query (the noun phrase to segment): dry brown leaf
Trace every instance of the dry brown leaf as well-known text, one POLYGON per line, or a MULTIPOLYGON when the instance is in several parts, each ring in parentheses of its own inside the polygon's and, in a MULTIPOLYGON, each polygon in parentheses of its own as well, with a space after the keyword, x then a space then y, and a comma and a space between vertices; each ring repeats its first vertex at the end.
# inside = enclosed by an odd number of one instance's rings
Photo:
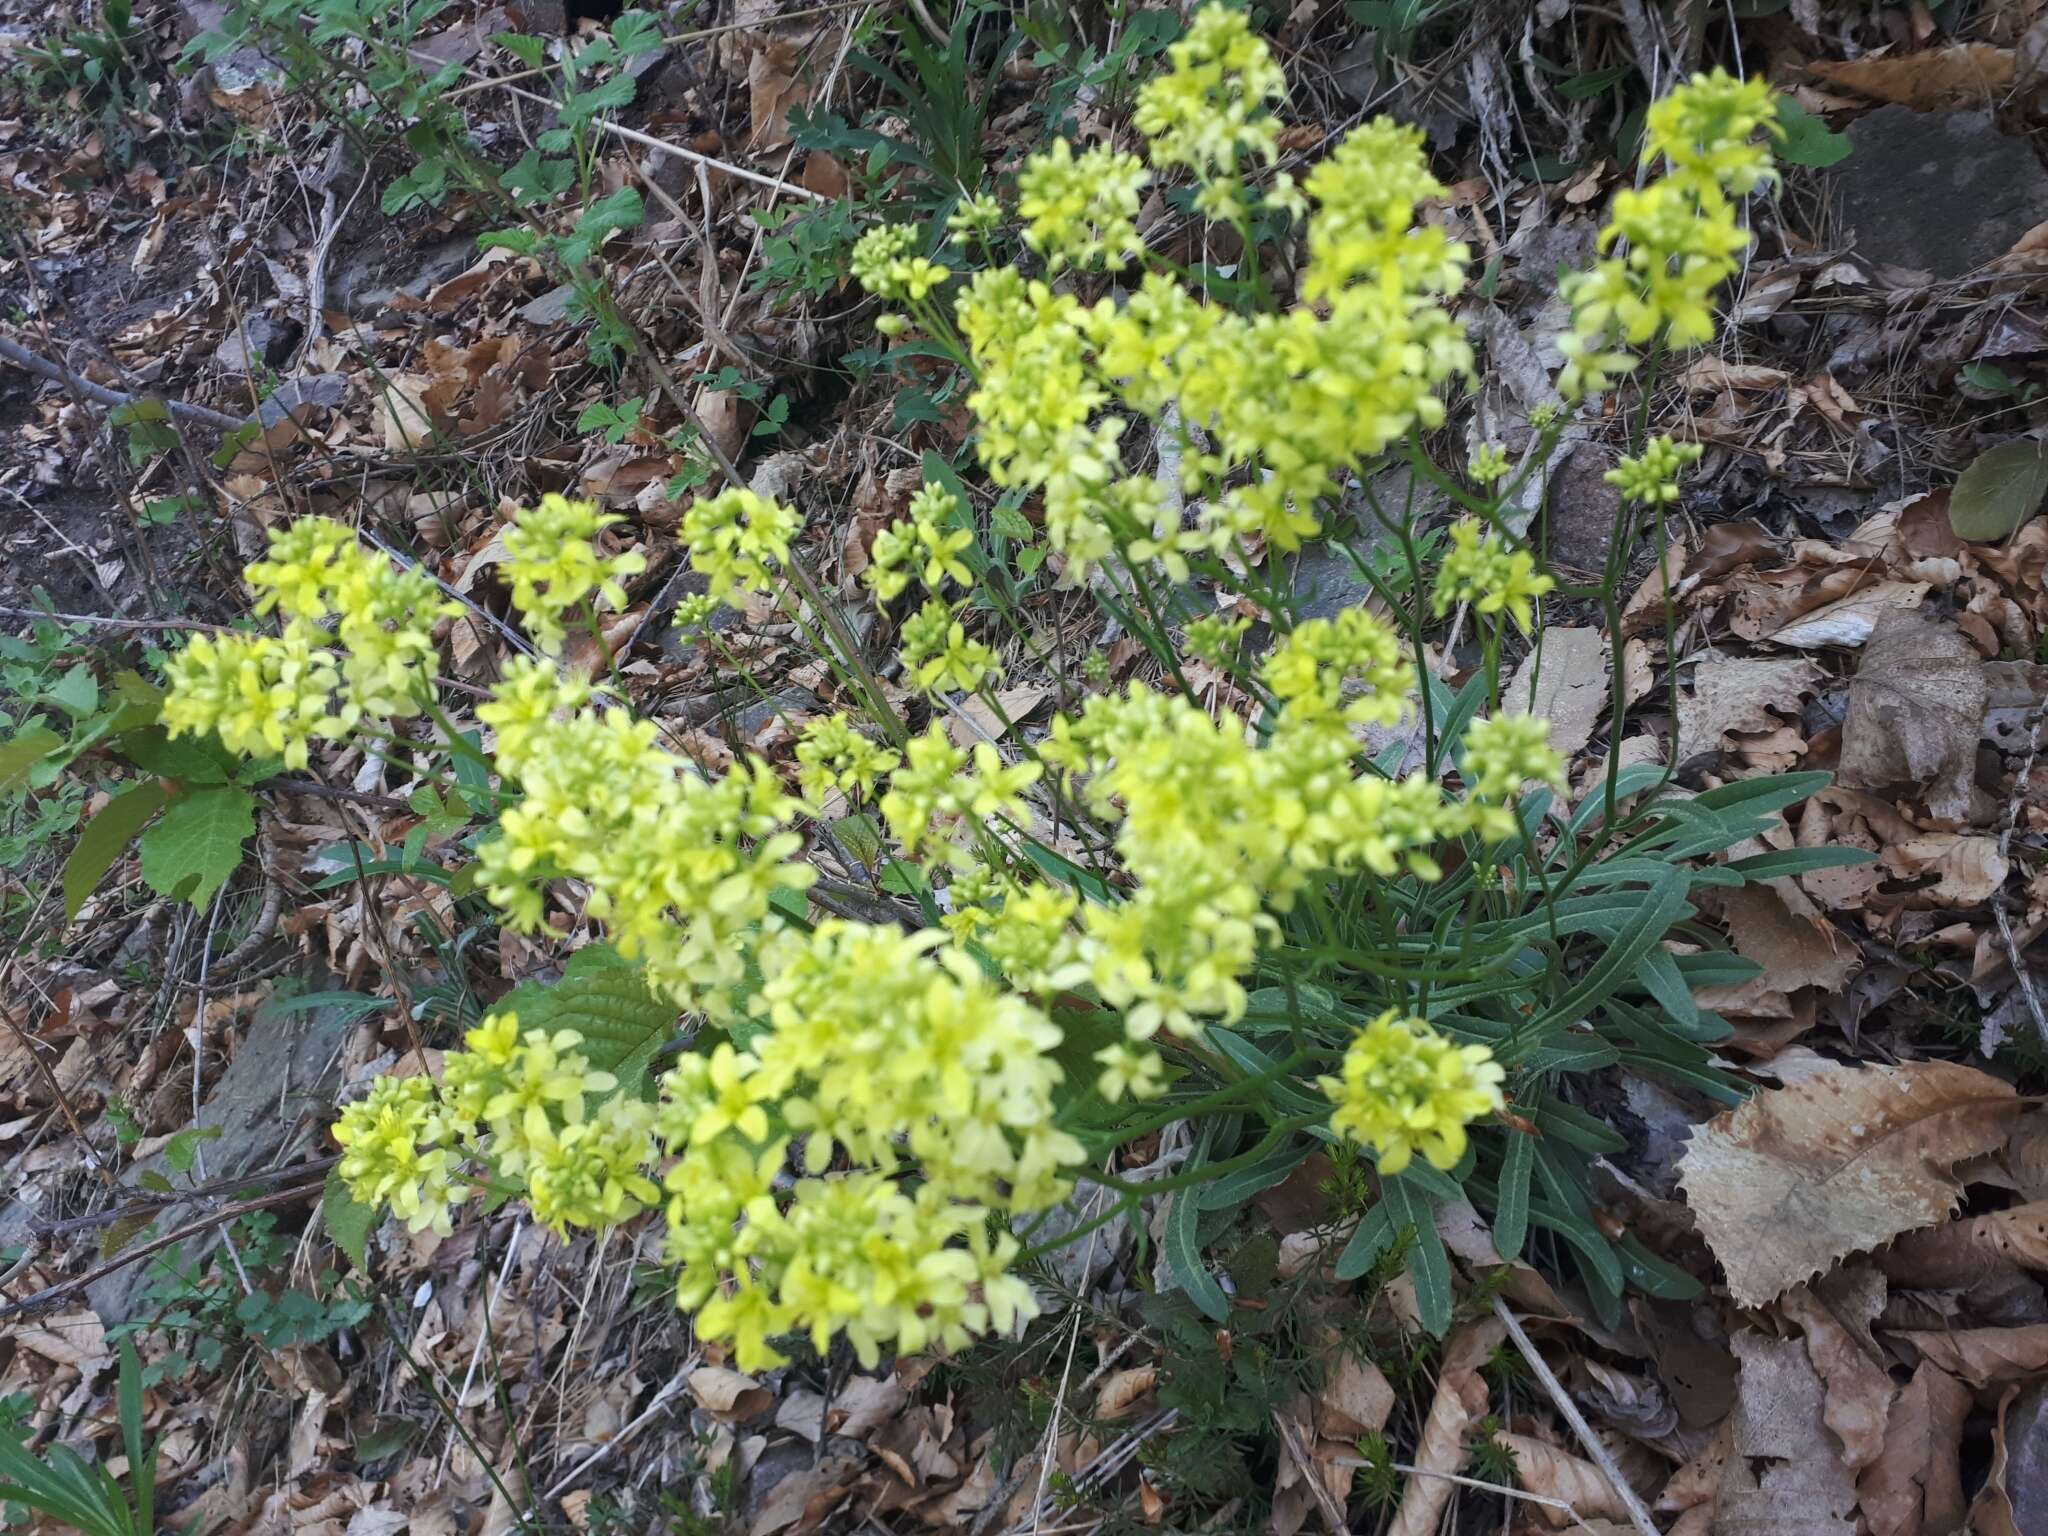
POLYGON ((2030 1202, 1921 1233, 1909 1233, 1878 1254, 1878 1265, 1893 1283, 1923 1290, 1963 1290, 2014 1265, 2024 1270, 2048 1270, 2048 1199, 2030 1202))
POLYGON ((1954 625, 1915 613, 1888 613, 1869 640, 1853 680, 1842 735, 1838 781, 1844 788, 1880 791, 1904 786, 1925 787, 1929 811, 1952 822, 1968 819, 1976 753, 1988 687, 1978 650, 1954 625))
POLYGON ((2042 1387, 2037 1384, 2029 1387, 2009 1387, 2001 1397, 1993 1432, 1992 1461, 1987 1477, 1967 1512, 1967 1528, 1981 1536, 2038 1536, 2039 1520, 2022 1521, 2023 1512, 2034 1510, 2037 1501, 2030 1499, 2016 1506, 2013 1495, 2015 1485, 2028 1492, 2040 1484, 2039 1446, 2030 1444, 2039 1421, 2042 1387), (2020 1466, 2015 1468, 2013 1437, 2016 1429, 2020 1437, 2020 1466))
POLYGON ((1722 912, 1737 952, 1765 968, 1757 983, 1787 993, 1809 985, 1836 991, 1862 967, 1857 945, 1821 915, 1792 911, 1784 897, 1770 886, 1751 886, 1720 892, 1722 912))
POLYGON ((1815 691, 1826 679, 1826 672, 1806 658, 1744 659, 1716 658, 1695 667, 1692 692, 1678 701, 1679 759, 1725 748, 1729 732, 1772 732, 1783 723, 1777 711, 1796 717, 1803 697, 1815 691))
MULTIPOLYGON (((1414 1465, 1426 1472, 1457 1474, 1465 1461, 1464 1432, 1488 1410, 1488 1390, 1479 1370, 1506 1335, 1500 1320, 1488 1316, 1462 1327, 1447 1340, 1434 1399, 1414 1454, 1414 1465)), ((1456 1487, 1442 1476, 1411 1476, 1387 1536, 1433 1536, 1456 1487)))
POLYGON ((1764 1092, 1697 1129, 1679 1164, 1680 1183, 1737 1301, 1746 1307, 1767 1304, 1791 1285, 1825 1271, 1841 1258, 1949 1217, 1960 1192, 1951 1171, 1956 1163, 2002 1145, 2019 1104, 2011 1084, 1947 1061, 1859 1067, 1831 1064, 1792 1086, 1764 1092))
POLYGON ((1934 877, 1932 883, 1912 893, 1912 904, 1972 908, 1986 905, 2010 872, 2010 860, 1999 854, 1997 838, 1942 832, 1928 832, 1884 847, 1880 862, 1895 875, 1907 878, 1934 877))
POLYGON ((1548 721, 1550 746, 1568 761, 1588 742, 1607 703, 1608 648, 1598 629, 1549 625, 1542 633, 1539 649, 1532 652, 1517 671, 1503 697, 1503 714, 1531 714, 1548 721))
POLYGON ((1799 1340, 1772 1340, 1746 1330, 1731 1341, 1741 1364, 1739 1399, 1732 1427, 1732 1446, 1713 1506, 1713 1531, 1757 1536, 1854 1536, 1855 1485, 1823 1420, 1824 1387, 1799 1340))
POLYGON ((1710 1505, 1721 1482, 1732 1447, 1733 1416, 1723 1420, 1710 1441, 1673 1473, 1660 1493, 1655 1506, 1658 1512, 1680 1512, 1710 1505))
POLYGON ((1333 1361, 1318 1396, 1316 1407, 1316 1429, 1323 1438, 1356 1442, 1363 1435, 1383 1429, 1395 1407, 1395 1394, 1380 1368, 1343 1342, 1333 1330, 1324 1341, 1326 1358, 1333 1361))
MULTIPOLYGON (((1620 1493, 1596 1465, 1534 1437, 1501 1431, 1493 1435, 1494 1443, 1514 1453, 1518 1482, 1526 1491, 1568 1503, 1578 1517, 1626 1520, 1630 1512, 1620 1493)), ((1554 1528, 1564 1528, 1572 1519, 1564 1510, 1536 1505, 1536 1515, 1554 1528)))
POLYGON ((1931 588, 1925 581, 1885 580, 1863 585, 1847 595, 1807 611, 1765 636, 1771 643, 1798 649, 1853 649, 1866 645, 1879 625, 1896 613, 1917 610, 1931 588))
POLYGON ((753 1377, 727 1368, 706 1366, 692 1372, 688 1381, 689 1389, 702 1408, 723 1422, 736 1422, 751 1419, 772 1410, 775 1402, 775 1393, 760 1385, 753 1377))
POLYGON ((1880 1456, 1859 1477, 1857 1489, 1861 1508, 1874 1536, 1943 1536, 1960 1529, 1966 1514, 1958 1466, 1963 1423, 1971 1407, 1971 1395, 1957 1380, 1924 1360, 1894 1403, 1880 1456))
MULTIPOLYGON (((1691 393, 1713 393, 1724 389, 1755 390, 1772 388, 1785 383, 1791 376, 1784 370, 1763 365, 1730 363, 1717 355, 1707 355, 1687 367, 1678 380, 1679 384, 1691 393)), ((1792 288, 1797 286, 1797 274, 1786 273, 1792 288)))
POLYGON ((800 51, 792 41, 769 38, 756 47, 747 63, 752 132, 748 146, 755 151, 779 148, 791 142, 788 119, 790 110, 808 105, 812 86, 803 76, 800 51))
POLYGON ((1914 1346, 1927 1360, 1978 1388, 2020 1381, 2048 1371, 2048 1324, 2034 1324, 2011 1328, 1982 1328, 1941 1331, 1927 1330, 1901 1330, 1889 1335, 1914 1346))
POLYGON ((1097 1420, 1110 1421, 1128 1414, 1132 1408, 1151 1394, 1157 1381, 1157 1367, 1148 1365, 1114 1372, 1103 1380, 1098 1390, 1095 1412, 1097 1420))
POLYGON ((1961 105, 1990 105, 2011 88, 2015 77, 2014 50, 1975 43, 1917 53, 1880 55, 1842 62, 1823 61, 1808 65, 1809 72, 1826 81, 1882 102, 1904 104, 1920 112, 1961 105))
POLYGON ((1894 1389, 1884 1357, 1869 1333, 1870 1325, 1883 1309, 1887 1291, 1881 1275, 1861 1267, 1818 1283, 1816 1287, 1794 1286, 1779 1300, 1780 1311, 1803 1330, 1809 1361, 1825 1385, 1824 1420, 1842 1445, 1844 1463, 1853 1473, 1873 1465, 1884 1451, 1894 1389))

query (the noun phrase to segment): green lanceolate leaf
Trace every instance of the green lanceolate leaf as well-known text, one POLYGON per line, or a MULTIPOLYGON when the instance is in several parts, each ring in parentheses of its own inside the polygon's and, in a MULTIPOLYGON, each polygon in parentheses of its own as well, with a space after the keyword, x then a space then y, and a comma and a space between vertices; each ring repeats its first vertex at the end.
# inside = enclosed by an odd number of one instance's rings
POLYGON ((1518 1258, 1527 1234, 1530 1183, 1534 1159, 1535 1137, 1511 1130, 1505 1138, 1493 1229, 1493 1241, 1496 1252, 1502 1259, 1512 1261, 1518 1258))
POLYGON ((255 799, 247 790, 229 784, 187 790, 169 802, 158 820, 142 835, 142 873, 149 887, 164 896, 190 900, 195 907, 203 907, 241 862, 243 842, 254 832, 255 799))
MULTIPOLYGON (((1177 1284, 1200 1311, 1220 1323, 1228 1320, 1229 1302, 1216 1278, 1208 1271, 1201 1256, 1198 1230, 1201 1205, 1196 1188, 1172 1194, 1167 1212, 1161 1251, 1177 1284)), ((1185 1169, 1192 1172, 1209 1162, 1216 1122, 1205 1123, 1185 1169)))
POLYGON ((129 786, 113 797, 83 829, 63 868, 62 877, 66 922, 74 920, 87 897, 145 823, 164 805, 168 795, 162 783, 153 779, 129 786))
POLYGON ((1405 1229, 1413 1234, 1405 1266, 1415 1286, 1418 1317, 1433 1336, 1441 1337, 1449 1328, 1452 1306, 1451 1270, 1447 1251, 1435 1224, 1436 1199, 1405 1173, 1384 1180, 1382 1198, 1397 1232, 1405 1229))

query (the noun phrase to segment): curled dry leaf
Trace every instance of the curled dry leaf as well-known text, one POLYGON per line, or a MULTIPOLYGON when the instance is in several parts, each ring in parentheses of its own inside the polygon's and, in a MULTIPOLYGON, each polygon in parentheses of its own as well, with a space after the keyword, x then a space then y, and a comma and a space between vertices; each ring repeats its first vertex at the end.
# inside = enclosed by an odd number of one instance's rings
POLYGON ((1538 1517, 1554 1528, 1564 1528, 1576 1517, 1627 1520, 1629 1512, 1626 1503, 1605 1474, 1594 1464, 1531 1436, 1497 1431, 1494 1443, 1514 1453, 1518 1482, 1527 1491, 1571 1505, 1571 1512, 1542 1505, 1534 1506, 1538 1517))
POLYGON ((689 1389, 702 1408, 723 1422, 738 1422, 754 1418, 771 1410, 775 1404, 775 1395, 750 1376, 727 1368, 706 1366, 692 1372, 688 1381, 689 1389))
POLYGON ((2003 1145, 2019 1103, 2012 1085, 1973 1069, 1942 1061, 1861 1067, 1831 1064, 1786 1088, 1765 1092, 1698 1128, 1679 1164, 1680 1183, 1737 1301, 1744 1306, 1762 1306, 1846 1256, 1948 1218, 1960 1194, 1953 1166, 2003 1145))
MULTIPOLYGON (((1465 1460, 1465 1431, 1488 1410, 1488 1389, 1478 1370, 1505 1337, 1505 1328, 1496 1318, 1488 1317, 1462 1327, 1447 1340, 1435 1396, 1414 1454, 1414 1463, 1422 1474, 1458 1474, 1465 1460)), ((1388 1536, 1433 1536, 1456 1487, 1441 1475, 1414 1475, 1407 1484, 1388 1536)))
POLYGON ((1802 910, 1797 910, 1772 886, 1750 886, 1721 892, 1722 913, 1737 952, 1765 968, 1757 984, 1788 993, 1810 985, 1837 991, 1861 968, 1861 958, 1854 943, 1793 890, 1802 910))
POLYGON ((1822 1280, 1815 1287, 1794 1286, 1778 1302, 1783 1314, 1802 1329, 1810 1363, 1826 1388, 1823 1419, 1842 1445, 1844 1462, 1852 1472, 1875 1464, 1884 1450, 1894 1390, 1885 1359, 1870 1334, 1870 1325, 1883 1309, 1887 1289, 1881 1276, 1866 1268, 1822 1280))
POLYGON ((1961 1528, 1966 1512, 1960 1478, 1959 1457, 1964 1421, 1972 1405, 1970 1394, 1957 1380, 1924 1360, 1894 1403, 1880 1456, 1858 1477, 1859 1504, 1873 1536, 1944 1536, 1961 1528))
POLYGON ((1931 588, 1925 581, 1886 580, 1863 586, 1849 594, 1806 612, 1767 636, 1772 643, 1799 649, 1854 649, 1868 642, 1877 628, 1896 612, 1917 610, 1931 588))
POLYGON ((1915 1347, 1926 1360, 1980 1389, 2025 1380, 2048 1371, 2048 1323, 2008 1328, 1987 1328, 1948 1330, 1900 1330, 1890 1336, 1915 1347))
POLYGON ((2015 77, 2014 50, 1974 43, 1916 53, 1876 56, 1841 62, 1818 62, 1808 66, 1809 72, 1830 84, 1882 102, 1902 104, 1921 112, 1962 105, 1991 106, 2012 87, 2015 77))
POLYGON ((1692 694, 1680 700, 1678 708, 1679 758, 1727 748, 1730 733, 1769 733, 1784 724, 1779 712, 1796 717, 1801 699, 1826 681, 1826 672, 1806 658, 1743 659, 1719 658, 1701 663, 1694 669, 1692 694))
POLYGON ((2048 1270, 2048 1200, 2033 1201, 1928 1231, 1909 1233, 1878 1254, 1878 1266, 1893 1283, 1924 1290, 1963 1290, 2014 1265, 2024 1270, 2048 1270))

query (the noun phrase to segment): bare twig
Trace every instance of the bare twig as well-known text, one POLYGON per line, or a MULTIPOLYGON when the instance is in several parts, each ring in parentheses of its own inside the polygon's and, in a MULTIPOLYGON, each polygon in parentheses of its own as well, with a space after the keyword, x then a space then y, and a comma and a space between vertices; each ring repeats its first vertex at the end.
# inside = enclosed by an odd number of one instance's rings
POLYGON ((324 1183, 316 1181, 230 1205, 121 1253, 118 1257, 79 1275, 0 1308, 0 1320, 54 1306, 112 1274, 119 1272, 162 1250, 250 1213, 317 1197, 324 1183))
POLYGON ((1497 1296, 1492 1304, 1495 1313, 1555 1407, 1574 1432, 1583 1450, 1606 1478, 1627 1510, 1631 1524, 1644 1536, 1661 1536, 1645 1505, 1607 1450, 1505 1303, 1497 1296))
MULTIPOLYGON (((62 364, 45 358, 9 339, 0 336, 0 358, 26 371, 62 384, 83 398, 110 407, 132 406, 143 398, 91 382, 62 364)), ((171 415, 232 432, 242 426, 244 420, 209 408, 180 401, 164 400, 164 405, 171 415)))

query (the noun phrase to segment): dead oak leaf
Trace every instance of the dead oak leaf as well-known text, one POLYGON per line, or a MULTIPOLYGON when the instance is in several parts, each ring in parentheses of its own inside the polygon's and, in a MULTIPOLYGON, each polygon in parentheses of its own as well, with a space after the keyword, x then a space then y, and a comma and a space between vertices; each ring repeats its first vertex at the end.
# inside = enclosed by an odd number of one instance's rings
POLYGON ((1754 1331, 1743 1331, 1731 1341, 1741 1364, 1739 1398, 1732 1428, 1732 1448, 1712 1506, 1713 1530, 1770 1536, 1854 1536, 1855 1484, 1823 1419, 1825 1388, 1799 1340, 1771 1340, 1754 1331))
POLYGON ((1797 715, 1801 698, 1821 687, 1827 675, 1816 663, 1804 658, 1745 659, 1718 658, 1700 663, 1694 670, 1692 694, 1680 698, 1678 709, 1679 758, 1724 749, 1730 732, 1767 733, 1784 723, 1776 712, 1797 715))
POLYGON ((1681 1185, 1738 1304, 1759 1307, 1841 1259, 1949 1217, 1960 1194, 1953 1166, 2002 1146, 2019 1101, 2011 1085, 1976 1070, 1943 1061, 1885 1066, 1828 1065, 1786 1088, 1764 1092, 1697 1129, 1678 1165, 1681 1185))
POLYGON ((1856 945, 1826 919, 1809 911, 1794 911, 1780 893, 1767 885, 1729 889, 1721 893, 1722 914, 1738 954, 1765 967, 1758 983, 1786 994, 1809 985, 1838 991, 1862 966, 1856 945))

